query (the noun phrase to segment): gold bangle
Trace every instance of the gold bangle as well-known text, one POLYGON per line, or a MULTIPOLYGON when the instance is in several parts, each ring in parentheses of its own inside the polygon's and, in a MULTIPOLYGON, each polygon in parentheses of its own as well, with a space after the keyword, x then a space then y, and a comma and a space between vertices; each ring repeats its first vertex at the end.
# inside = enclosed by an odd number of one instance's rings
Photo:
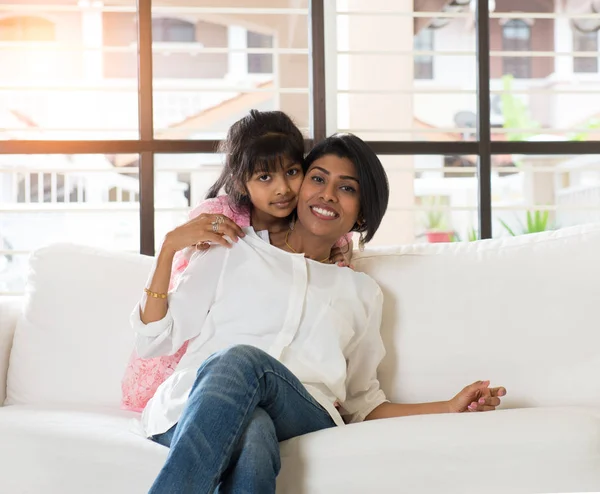
POLYGON ((165 293, 158 293, 150 291, 148 288, 144 288, 145 293, 149 296, 155 298, 166 299, 168 295, 165 293))

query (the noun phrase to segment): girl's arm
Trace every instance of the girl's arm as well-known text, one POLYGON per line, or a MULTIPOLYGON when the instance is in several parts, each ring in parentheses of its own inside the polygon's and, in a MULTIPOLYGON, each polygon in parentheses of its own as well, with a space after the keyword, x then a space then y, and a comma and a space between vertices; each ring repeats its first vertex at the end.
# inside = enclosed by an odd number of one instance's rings
POLYGON ((178 227, 167 235, 157 259, 147 287, 150 294, 144 293, 140 302, 135 308, 131 318, 132 325, 137 334, 136 339, 136 348, 139 356, 146 358, 172 354, 178 351, 185 341, 197 336, 212 301, 221 270, 220 259, 224 258, 225 249, 211 249, 211 251, 195 252, 182 273, 176 287, 167 295, 175 252, 195 243, 209 241, 227 248, 232 245, 224 238, 226 236, 235 242, 246 234, 230 220, 225 218, 218 225, 218 233, 213 232, 213 224, 217 217, 213 215, 202 215, 178 227))
MULTIPOLYGON (((189 213, 188 220, 196 218, 203 214, 208 215, 220 215, 228 218, 235 222, 240 226, 248 226, 250 225, 241 224, 239 214, 236 218, 234 212, 229 205, 229 201, 227 196, 219 196, 215 198, 204 200, 193 208, 189 213)), ((175 287, 180 276, 187 266, 192 256, 198 248, 205 251, 209 244, 198 244, 198 246, 189 246, 181 250, 176 252, 173 259, 169 285, 169 291, 175 287)))

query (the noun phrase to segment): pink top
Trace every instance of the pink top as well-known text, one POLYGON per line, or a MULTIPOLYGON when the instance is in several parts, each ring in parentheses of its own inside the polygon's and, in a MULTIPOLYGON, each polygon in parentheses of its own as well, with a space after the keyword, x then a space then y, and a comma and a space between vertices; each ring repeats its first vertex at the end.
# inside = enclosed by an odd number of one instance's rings
MULTIPOLYGON (((122 381, 122 408, 141 412, 155 393, 157 389, 173 372, 187 349, 187 341, 176 353, 172 355, 146 359, 139 358, 135 349, 131 356, 122 381)), ((189 219, 193 219, 201 214, 219 214, 227 217, 243 228, 250 226, 251 215, 248 207, 240 210, 233 208, 227 196, 223 195, 213 199, 209 199, 196 206, 189 214, 189 219)), ((169 287, 169 291, 173 288, 181 274, 187 266, 195 248, 191 247, 176 253, 173 263, 173 267, 169 287)), ((352 242, 352 234, 347 234, 336 242, 335 247, 342 247, 352 242)))

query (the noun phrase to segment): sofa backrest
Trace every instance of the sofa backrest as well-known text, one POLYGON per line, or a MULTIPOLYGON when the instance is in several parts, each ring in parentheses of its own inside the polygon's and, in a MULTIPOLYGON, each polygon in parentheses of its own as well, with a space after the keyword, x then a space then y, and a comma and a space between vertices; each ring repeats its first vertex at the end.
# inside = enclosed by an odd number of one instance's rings
MULTIPOLYGON (((355 260, 356 269, 369 273, 381 286, 385 297, 382 333, 388 353, 380 368, 381 385, 393 401, 414 402, 447 399, 471 381, 489 379, 508 388, 507 406, 531 406, 583 404, 600 405, 600 387, 596 382, 600 365, 600 224, 535 235, 479 242, 382 248, 366 251, 355 260)), ((24 312, 18 324, 11 355, 7 391, 9 404, 69 403, 120 406, 120 382, 134 343, 128 319, 149 273, 152 258, 71 245, 56 245, 39 250, 32 256, 24 312)))
POLYGON ((378 372, 382 386, 392 401, 419 402, 447 399, 475 380, 491 380, 493 385, 504 385, 509 390, 504 404, 508 406, 600 405, 600 387, 597 382, 600 371, 600 225, 589 225, 554 232, 470 243, 438 244, 385 248, 363 253, 355 262, 356 269, 367 272, 379 282, 385 297, 382 333, 388 353, 378 372))
POLYGON ((129 316, 145 285, 152 262, 151 258, 133 254, 115 253, 89 247, 61 244, 39 249, 31 256, 23 315, 18 322, 12 347, 7 384, 7 404, 84 404, 119 407, 121 395, 120 382, 133 347, 134 337, 129 324, 129 316))

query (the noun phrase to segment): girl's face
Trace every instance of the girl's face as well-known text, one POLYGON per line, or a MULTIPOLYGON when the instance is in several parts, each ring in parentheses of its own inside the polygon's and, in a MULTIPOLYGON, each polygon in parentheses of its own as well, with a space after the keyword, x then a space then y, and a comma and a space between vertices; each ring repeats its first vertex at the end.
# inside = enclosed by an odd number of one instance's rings
POLYGON ((306 229, 315 235, 325 237, 334 241, 351 231, 360 214, 360 185, 357 178, 354 164, 348 158, 341 158, 335 155, 326 155, 314 161, 307 172, 300 191, 297 210, 298 219, 306 229))
POLYGON ((304 176, 301 163, 296 163, 286 158, 282 160, 282 166, 275 171, 260 171, 255 173, 245 185, 254 208, 264 213, 277 218, 286 218, 295 210, 298 200, 298 195, 304 176))

